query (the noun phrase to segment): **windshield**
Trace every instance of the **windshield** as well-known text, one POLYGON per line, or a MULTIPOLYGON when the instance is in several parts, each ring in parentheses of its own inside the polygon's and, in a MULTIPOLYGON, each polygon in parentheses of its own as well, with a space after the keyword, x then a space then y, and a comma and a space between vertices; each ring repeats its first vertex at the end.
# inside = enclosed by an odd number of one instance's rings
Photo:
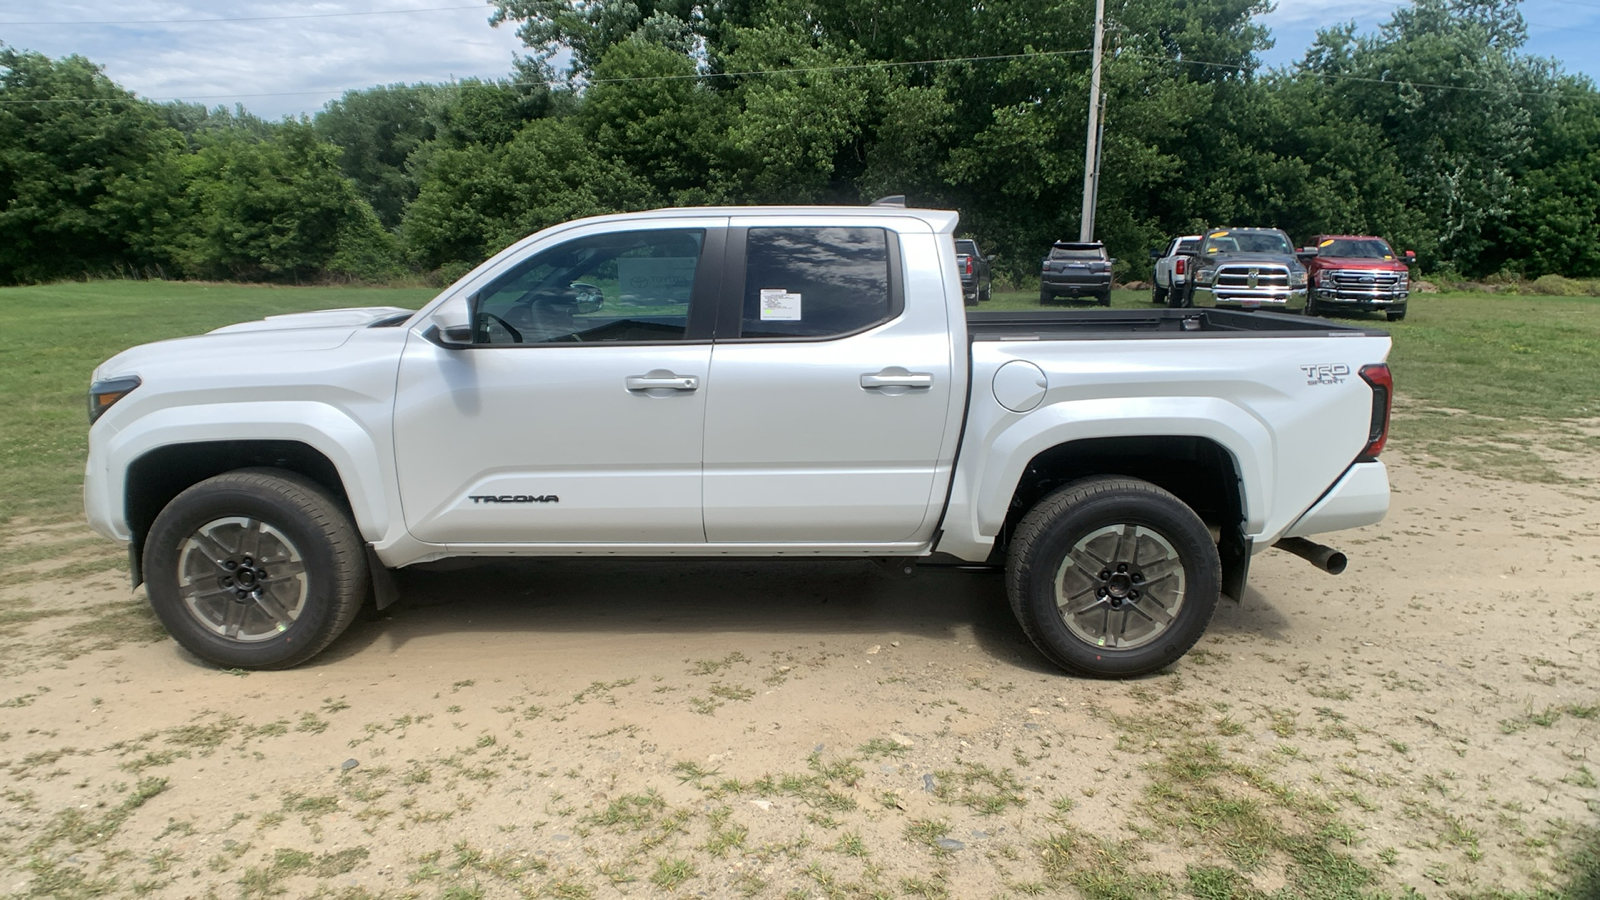
POLYGON ((1364 238, 1360 239, 1327 239, 1318 244, 1318 256, 1327 257, 1376 259, 1394 259, 1394 253, 1386 241, 1376 238, 1364 238))
POLYGON ((972 256, 978 256, 979 252, 975 241, 969 240, 957 240, 955 243, 957 253, 972 256))
POLYGON ((1287 237, 1280 232, 1272 231, 1248 232, 1228 231, 1224 230, 1209 234, 1206 239, 1204 252, 1208 254, 1229 253, 1259 253, 1292 255, 1292 249, 1287 237))
POLYGON ((1179 253, 1179 254, 1193 251, 1198 243, 1198 239, 1192 238, 1178 240, 1174 253, 1179 253))
POLYGON ((1053 246, 1048 257, 1052 260, 1103 260, 1103 247, 1085 247, 1053 246))

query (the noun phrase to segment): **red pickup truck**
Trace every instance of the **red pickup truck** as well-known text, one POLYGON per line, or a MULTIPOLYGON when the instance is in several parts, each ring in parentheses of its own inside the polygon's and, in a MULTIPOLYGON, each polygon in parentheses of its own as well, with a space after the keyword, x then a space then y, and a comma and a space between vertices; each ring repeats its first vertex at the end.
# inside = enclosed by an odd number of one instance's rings
POLYGON ((1319 235, 1313 238, 1313 246, 1305 247, 1296 254, 1307 270, 1308 290, 1305 312, 1310 316, 1338 310, 1383 311, 1390 322, 1405 318, 1410 286, 1409 263, 1415 260, 1415 252, 1407 250, 1401 259, 1384 239, 1375 236, 1319 235))

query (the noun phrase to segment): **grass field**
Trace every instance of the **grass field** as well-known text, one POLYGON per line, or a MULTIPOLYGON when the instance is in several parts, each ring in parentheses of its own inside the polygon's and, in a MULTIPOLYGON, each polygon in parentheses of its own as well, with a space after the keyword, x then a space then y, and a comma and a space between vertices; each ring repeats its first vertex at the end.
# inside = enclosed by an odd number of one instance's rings
MULTIPOLYGON (((1546 482, 1582 480, 1585 473, 1571 470, 1570 458, 1600 450, 1600 433, 1582 426, 1600 419, 1600 299, 1466 294, 1416 296, 1408 320, 1390 325, 1374 315, 1361 321, 1392 330, 1395 344, 1392 361, 1403 406, 1393 440, 1482 471, 1546 482)), ((0 289, 0 317, 7 338, 0 346, 0 523, 20 515, 47 522, 76 516, 86 442, 84 394, 93 366, 128 346, 203 332, 226 324, 306 309, 378 305, 416 307, 435 293, 427 288, 286 287, 111 281, 0 289)), ((999 292, 984 309, 1038 309, 1036 290, 999 292)), ((1146 291, 1116 291, 1114 308, 1151 309, 1146 291)))

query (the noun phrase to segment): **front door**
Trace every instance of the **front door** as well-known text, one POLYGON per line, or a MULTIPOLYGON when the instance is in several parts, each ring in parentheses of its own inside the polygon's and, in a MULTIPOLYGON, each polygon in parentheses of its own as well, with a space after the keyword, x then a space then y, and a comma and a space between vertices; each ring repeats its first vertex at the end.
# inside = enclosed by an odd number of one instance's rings
POLYGON ((701 457, 710 357, 710 318, 691 313, 715 303, 717 277, 709 269, 722 264, 723 218, 671 220, 654 229, 600 224, 562 233, 513 260, 471 299, 473 346, 447 349, 417 333, 410 334, 400 367, 395 414, 395 444, 406 523, 412 535, 423 541, 448 544, 703 543, 701 457))

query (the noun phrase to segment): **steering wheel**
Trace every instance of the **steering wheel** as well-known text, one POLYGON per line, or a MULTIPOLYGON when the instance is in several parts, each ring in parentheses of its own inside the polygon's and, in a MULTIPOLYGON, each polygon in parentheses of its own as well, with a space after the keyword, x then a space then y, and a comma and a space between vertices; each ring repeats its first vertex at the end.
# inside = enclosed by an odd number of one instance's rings
MULTIPOLYGON (((512 339, 514 343, 522 343, 523 339, 520 331, 498 316, 487 312, 480 312, 479 314, 482 319, 489 323, 497 324, 506 331, 512 339)), ((486 337, 488 329, 484 328, 486 337)))

